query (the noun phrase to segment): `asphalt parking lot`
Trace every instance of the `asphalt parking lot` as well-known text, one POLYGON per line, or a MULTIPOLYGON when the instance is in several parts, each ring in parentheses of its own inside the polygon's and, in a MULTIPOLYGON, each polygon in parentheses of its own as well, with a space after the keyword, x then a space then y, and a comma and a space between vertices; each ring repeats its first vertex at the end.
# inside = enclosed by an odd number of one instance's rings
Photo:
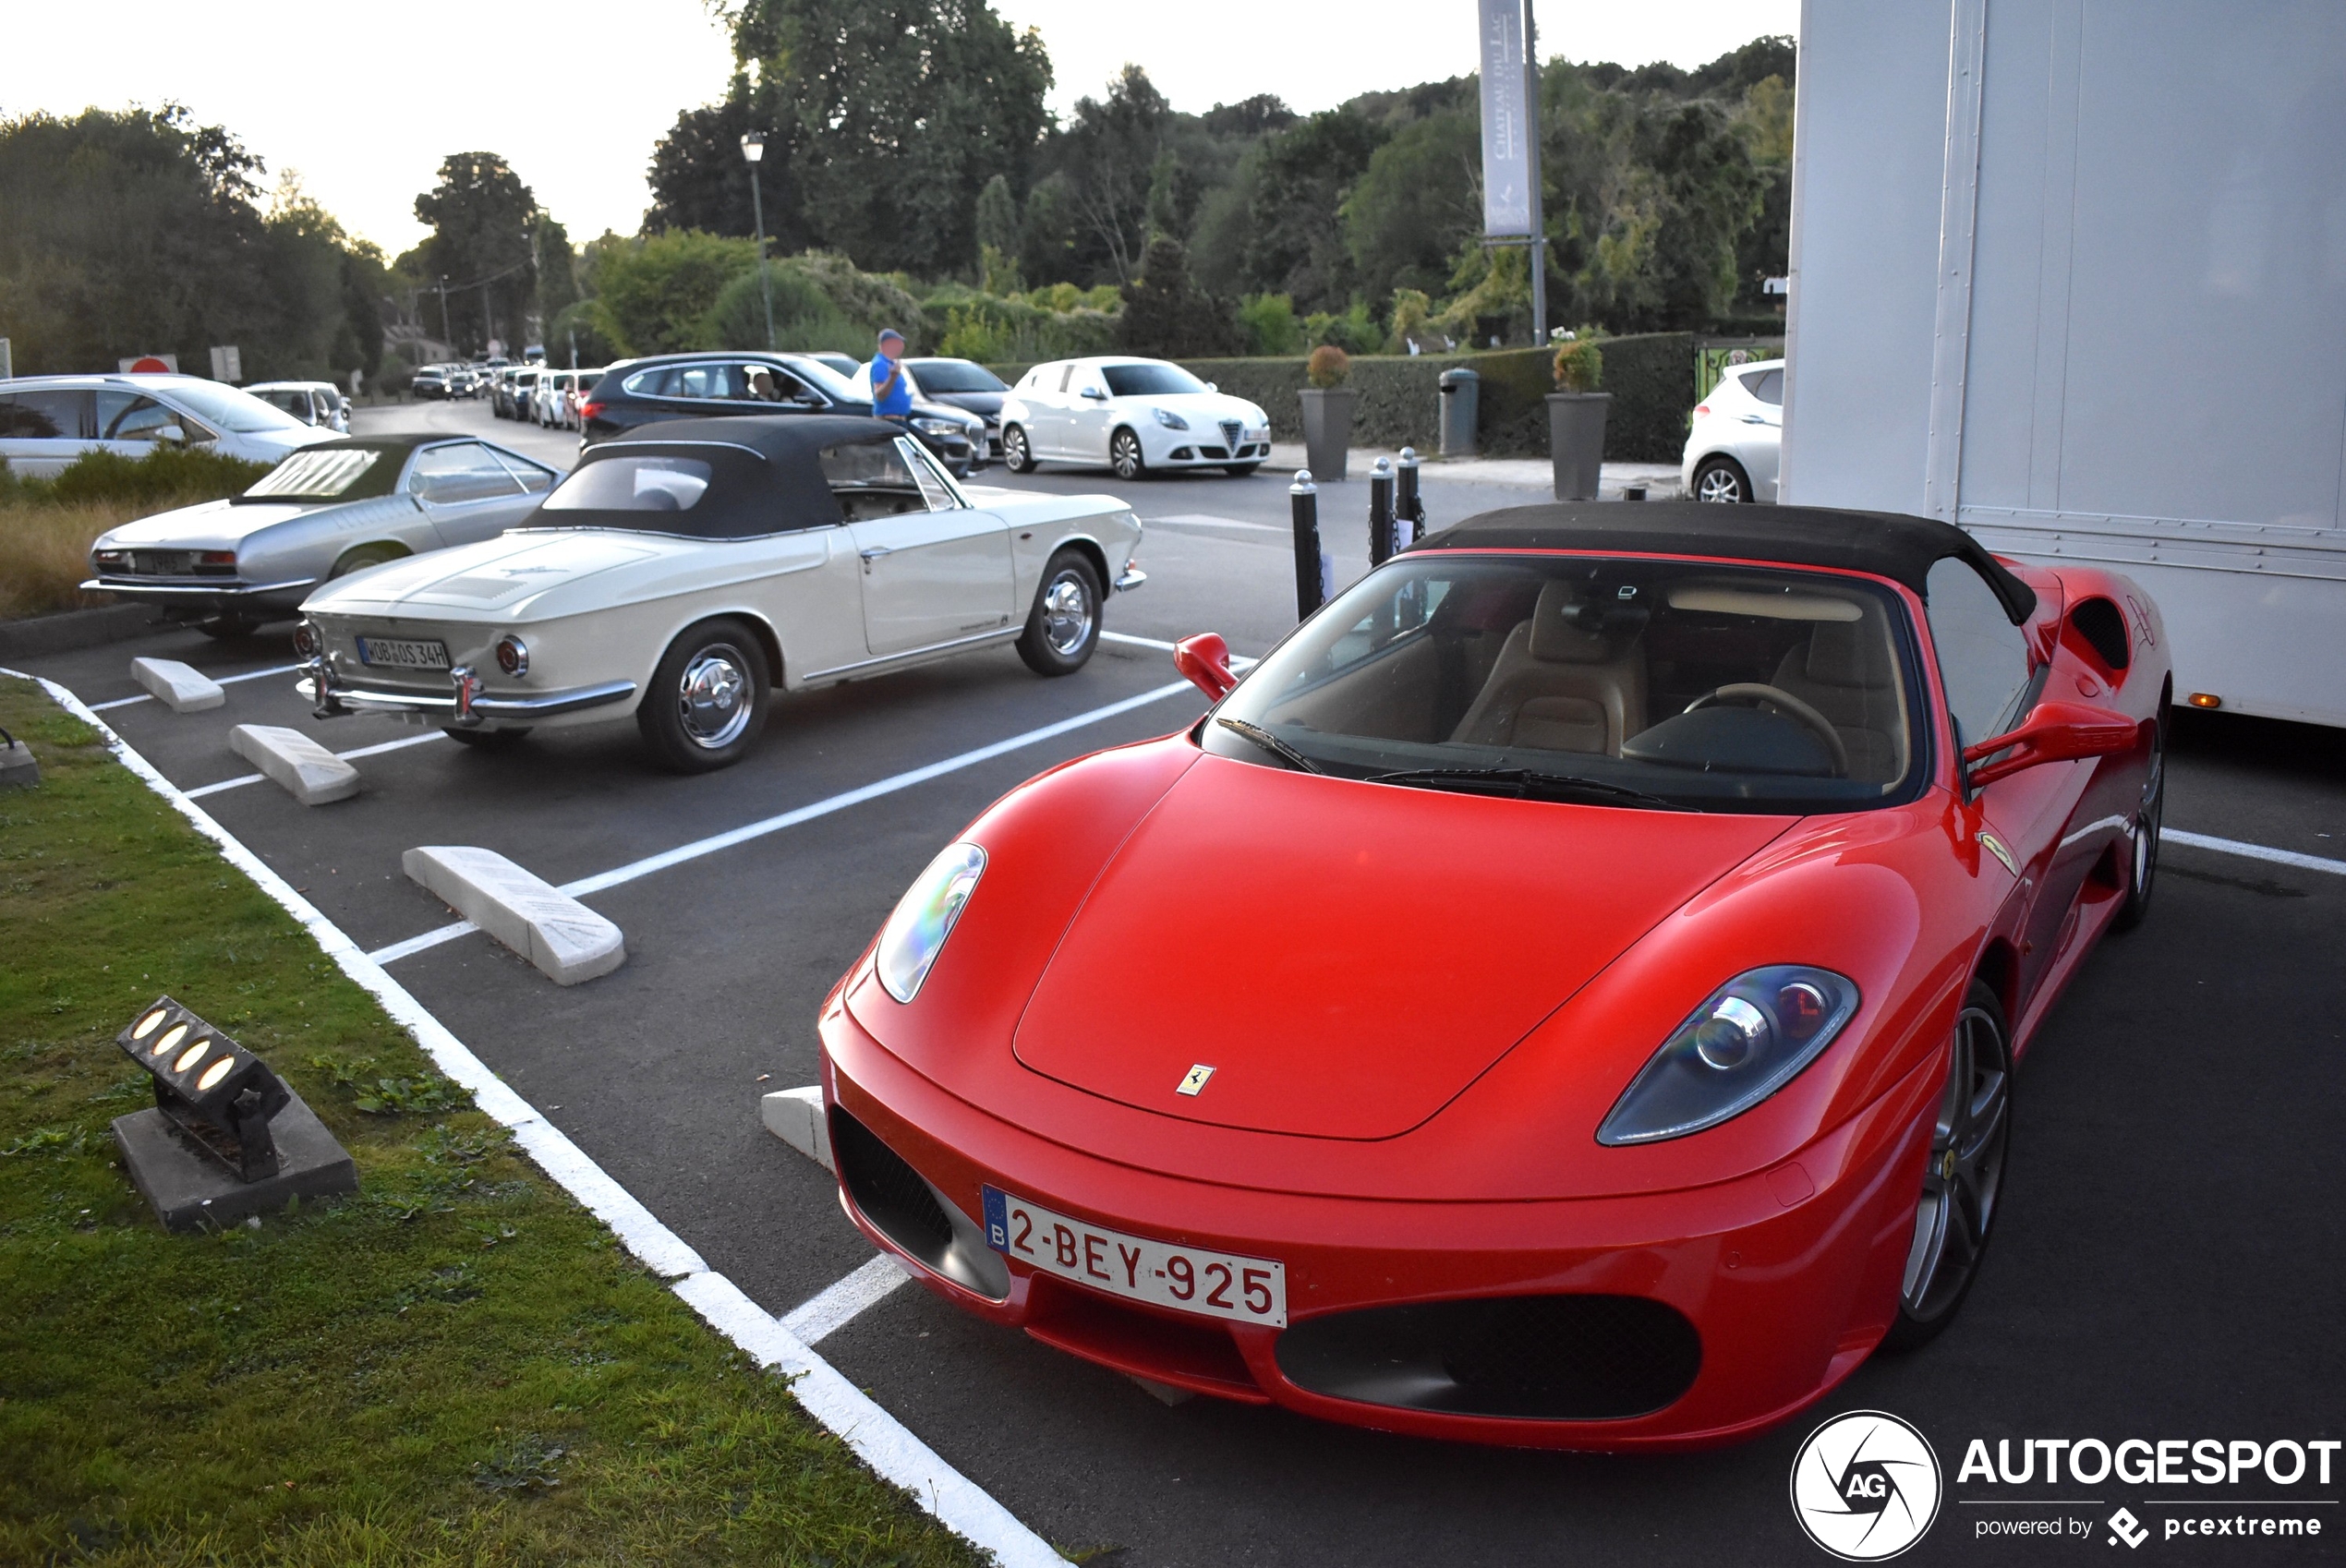
MULTIPOLYGON (((597 874, 1072 719, 1060 732, 589 895, 627 934, 625 968, 566 990, 477 933, 387 959, 394 974, 459 1037, 720 1270, 778 1315, 819 1294, 871 1259, 822 1173, 759 1127, 759 1094, 816 1080, 816 1006, 934 850, 1005 790, 1065 757, 1177 729, 1203 710, 1160 645, 1207 629, 1258 655, 1293 622, 1285 476, 1179 477, 1119 487, 1107 475, 995 473, 981 482, 1124 494, 1147 523, 1144 587, 1110 602, 1099 656, 1076 677, 1040 681, 1006 648, 779 701, 759 748, 737 768, 690 779, 655 772, 625 723, 478 752, 378 718, 316 721, 294 692, 282 634, 216 644, 186 631, 18 662, 98 706, 133 697, 132 656, 175 657, 234 681, 224 708, 181 717, 151 701, 122 702, 103 716, 178 786, 200 791, 250 773, 227 744, 236 722, 293 725, 338 752, 410 742, 357 759, 368 790, 352 802, 308 811, 266 782, 210 790, 202 804, 360 944, 380 952, 448 924, 449 911, 399 872, 405 848, 454 842, 495 849, 557 885, 597 874)), ((2336 1200, 2346 1103, 2346 877, 2170 842, 2148 924, 2102 946, 2037 1041, 2017 1082, 2014 1158, 1999 1240, 1960 1321, 1923 1352, 1870 1361, 1819 1409, 1882 1408, 1917 1423, 1949 1475, 1945 1515, 1910 1557, 1952 1562, 2058 1549, 1977 1541, 1972 1521, 1998 1513, 1953 1480, 1969 1439, 2336 1437, 2346 1371, 2346 1208, 2336 1200)), ((955 1465, 1063 1550, 1112 1548, 1115 1565, 1812 1561, 1784 1499, 1793 1454, 1811 1421, 1708 1455, 1621 1459, 1468 1449, 1352 1430, 1203 1399, 1169 1406, 1121 1378, 961 1315, 917 1289, 896 1289, 823 1340, 820 1351, 955 1465)), ((2183 715, 2171 752, 2168 826, 2334 860, 2346 858, 2346 733, 2219 716, 2183 715)), ((575 438, 502 421, 473 404, 365 412, 360 428, 466 428, 566 464, 575 438)), ((1363 483, 1323 492, 1340 581, 1366 568, 1363 483)), ((1537 494, 1432 472, 1425 495, 1436 524, 1537 494)), ((2156 1527, 2162 1490, 1997 1486, 1999 1499, 2126 1503, 2156 1527)), ((2287 1490, 2296 1502, 2346 1497, 2346 1476, 2287 1490)))

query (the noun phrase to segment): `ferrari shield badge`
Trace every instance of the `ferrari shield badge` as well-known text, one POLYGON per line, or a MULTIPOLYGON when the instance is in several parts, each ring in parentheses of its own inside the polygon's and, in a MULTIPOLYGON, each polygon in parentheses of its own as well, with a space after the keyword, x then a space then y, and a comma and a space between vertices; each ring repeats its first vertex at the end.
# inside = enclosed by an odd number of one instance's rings
POLYGON ((2019 874, 2014 857, 2002 842, 1993 834, 1983 830, 1977 834, 1978 842, 2000 861, 2014 877, 2019 874))
POLYGON ((1182 1095, 1193 1097, 1199 1094, 1215 1070, 1214 1067, 1204 1064, 1196 1064, 1191 1067, 1178 1086, 1177 1092, 1182 1095))

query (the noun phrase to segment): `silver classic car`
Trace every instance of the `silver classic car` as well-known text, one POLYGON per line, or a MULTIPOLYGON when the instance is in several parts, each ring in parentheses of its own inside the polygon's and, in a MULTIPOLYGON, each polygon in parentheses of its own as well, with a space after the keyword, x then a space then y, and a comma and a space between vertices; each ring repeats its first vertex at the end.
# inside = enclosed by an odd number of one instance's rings
POLYGON ((635 718, 654 757, 679 772, 718 768, 737 760, 758 737, 773 692, 837 683, 961 652, 1009 644, 1038 675, 1076 671, 1098 645, 1105 596, 1145 580, 1132 561, 1143 529, 1128 504, 1109 495, 1060 496, 963 486, 898 424, 866 417, 802 415, 667 421, 592 447, 526 524, 490 542, 383 567, 313 592, 295 642, 308 662, 300 688, 321 717, 365 710, 441 726, 468 742, 512 738, 529 730, 635 718))
POLYGON ((90 556, 94 576, 81 587, 150 603, 216 637, 243 636, 263 621, 290 618, 316 585, 400 558, 490 538, 530 514, 560 476, 554 470, 485 441, 429 435, 331 440, 290 455, 240 496, 163 513, 112 529, 94 541, 90 556))

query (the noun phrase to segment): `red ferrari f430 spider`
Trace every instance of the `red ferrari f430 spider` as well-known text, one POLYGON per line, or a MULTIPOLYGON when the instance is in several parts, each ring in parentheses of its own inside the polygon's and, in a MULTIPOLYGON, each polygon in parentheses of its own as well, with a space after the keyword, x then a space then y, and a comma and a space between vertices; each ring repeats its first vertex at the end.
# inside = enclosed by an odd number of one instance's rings
POLYGON ((1526 1446, 1635 1450, 1735 1441, 1818 1401, 1877 1347, 1920 1345, 1955 1316, 1980 1269, 2004 1194, 2017 1066, 2060 993, 2102 934, 2143 918, 2156 869, 2170 669, 2156 608, 2122 576, 2002 563, 1955 527, 1905 516, 1784 508, 1612 504, 1495 511, 1424 539, 1334 599, 1240 679, 1216 636, 1191 638, 1176 659, 1215 703, 1188 730, 1061 766, 1001 799, 927 867, 820 1011, 825 1093, 843 1203, 855 1223, 948 1300, 1082 1357, 1156 1383, 1385 1429, 1526 1446))

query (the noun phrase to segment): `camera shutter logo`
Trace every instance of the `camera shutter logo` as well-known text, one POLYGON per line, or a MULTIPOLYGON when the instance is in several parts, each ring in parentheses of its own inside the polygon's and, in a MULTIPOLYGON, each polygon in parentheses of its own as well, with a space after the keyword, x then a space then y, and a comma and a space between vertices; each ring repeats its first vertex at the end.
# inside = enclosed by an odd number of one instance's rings
POLYGON ((1921 1538, 1933 1523, 1941 1502, 1942 1475, 1933 1449, 1915 1427, 1896 1417, 1875 1411, 1855 1411, 1827 1420, 1808 1436, 1795 1459, 1790 1484, 1794 1515, 1812 1541, 1831 1555, 1849 1562, 1876 1562, 1897 1556, 1921 1538))

